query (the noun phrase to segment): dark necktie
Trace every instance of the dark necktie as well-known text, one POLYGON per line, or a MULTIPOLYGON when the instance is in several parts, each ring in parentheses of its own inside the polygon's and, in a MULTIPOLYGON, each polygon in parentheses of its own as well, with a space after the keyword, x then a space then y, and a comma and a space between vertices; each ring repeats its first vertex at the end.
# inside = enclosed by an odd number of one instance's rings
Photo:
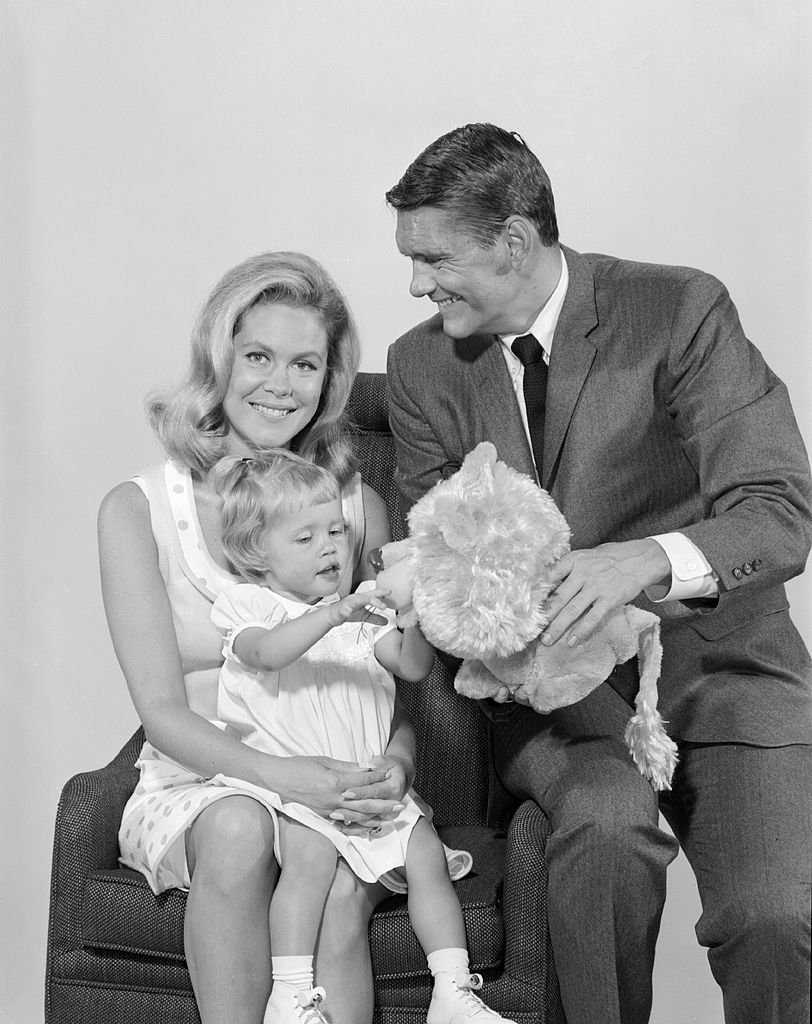
POLYGON ((523 391, 532 450, 538 478, 541 479, 542 467, 544 421, 548 368, 544 360, 542 346, 532 334, 515 338, 512 344, 512 350, 522 363, 524 368, 523 381, 523 391))

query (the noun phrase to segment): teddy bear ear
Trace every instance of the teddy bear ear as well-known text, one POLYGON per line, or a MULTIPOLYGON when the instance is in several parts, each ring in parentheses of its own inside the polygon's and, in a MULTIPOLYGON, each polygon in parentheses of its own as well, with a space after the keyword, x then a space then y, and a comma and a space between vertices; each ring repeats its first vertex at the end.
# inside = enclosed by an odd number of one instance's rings
POLYGON ((489 442, 480 442, 465 458, 459 471, 451 480, 454 495, 458 498, 463 498, 467 502, 486 502, 493 491, 493 475, 497 462, 497 454, 495 446, 489 442))
POLYGON ((473 450, 466 455, 460 470, 460 482, 464 478, 470 480, 483 478, 489 469, 495 466, 497 462, 497 454, 495 446, 489 442, 480 442, 473 450))

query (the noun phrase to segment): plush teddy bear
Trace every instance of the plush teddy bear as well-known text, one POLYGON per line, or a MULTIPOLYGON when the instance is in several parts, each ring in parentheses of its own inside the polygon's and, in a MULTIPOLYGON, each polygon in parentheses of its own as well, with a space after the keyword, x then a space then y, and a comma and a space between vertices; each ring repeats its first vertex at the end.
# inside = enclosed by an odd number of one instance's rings
POLYGON ((635 763, 656 790, 668 789, 676 762, 676 746, 667 735, 657 707, 657 684, 662 654, 657 616, 629 604, 613 611, 591 637, 572 648, 560 643, 545 647, 538 638, 547 622, 545 603, 551 591, 550 568, 569 551, 570 528, 549 494, 526 476, 497 460, 495 446, 484 441, 466 457, 458 473, 432 487, 408 512, 409 538, 385 545, 379 552, 377 585, 389 591, 386 603, 397 609, 400 626, 419 622, 424 635, 436 648, 463 659, 454 684, 459 693, 475 698, 491 697, 505 686, 512 694, 520 686, 536 712, 545 713, 581 700, 607 678, 615 666, 637 655, 641 679, 633 716, 626 729, 626 740, 635 763))

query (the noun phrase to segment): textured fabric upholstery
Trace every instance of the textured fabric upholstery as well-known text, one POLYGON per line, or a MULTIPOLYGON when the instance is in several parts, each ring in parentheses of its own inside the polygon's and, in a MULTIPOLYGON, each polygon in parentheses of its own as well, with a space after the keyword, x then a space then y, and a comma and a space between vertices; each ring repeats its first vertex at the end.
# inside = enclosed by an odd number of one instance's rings
MULTIPOLYGON (((140 729, 106 767, 75 776, 65 785, 56 814, 46 984, 46 1024, 200 1024, 183 953, 184 894, 176 890, 155 898, 141 875, 118 865, 117 833, 122 809, 138 777, 133 765, 144 738, 140 729)), ((474 970, 485 976, 484 997, 499 1011, 522 1024, 557 1024, 563 1020, 547 930, 545 849, 548 821, 534 804, 506 805, 490 776, 485 720, 474 703, 455 694, 450 670, 438 658, 431 676, 420 684, 402 684, 401 693, 416 729, 418 744, 417 790, 434 808, 436 825, 447 844, 472 851, 475 870, 456 885, 463 908, 474 970), (507 833, 500 825, 510 819, 507 833)), ((423 1024, 432 985, 424 957, 409 923, 404 896, 391 896, 376 910, 369 929, 376 989, 376 1024, 423 1024)), ((361 374, 357 378, 350 409, 354 423, 353 444, 363 478, 385 498, 396 537, 402 535, 399 500, 393 477, 394 449, 388 426, 385 374, 361 374)))

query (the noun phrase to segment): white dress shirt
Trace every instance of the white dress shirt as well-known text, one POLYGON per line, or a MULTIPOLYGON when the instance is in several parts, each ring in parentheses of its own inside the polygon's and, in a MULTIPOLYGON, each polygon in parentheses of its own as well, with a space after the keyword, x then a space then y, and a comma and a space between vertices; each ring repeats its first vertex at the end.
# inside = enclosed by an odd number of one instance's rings
MULTIPOLYGON (((718 592, 717 578, 703 553, 687 536, 677 532, 650 537, 662 547, 671 565, 671 584, 653 585, 645 589, 646 597, 655 602, 692 599, 715 596, 718 592)), ((557 285, 533 324, 519 335, 500 335, 503 353, 517 399, 526 435, 530 441, 523 391, 523 365, 511 348, 514 338, 532 333, 542 346, 545 363, 549 364, 554 334, 567 292, 569 276, 565 255, 560 251, 561 271, 557 285)))

